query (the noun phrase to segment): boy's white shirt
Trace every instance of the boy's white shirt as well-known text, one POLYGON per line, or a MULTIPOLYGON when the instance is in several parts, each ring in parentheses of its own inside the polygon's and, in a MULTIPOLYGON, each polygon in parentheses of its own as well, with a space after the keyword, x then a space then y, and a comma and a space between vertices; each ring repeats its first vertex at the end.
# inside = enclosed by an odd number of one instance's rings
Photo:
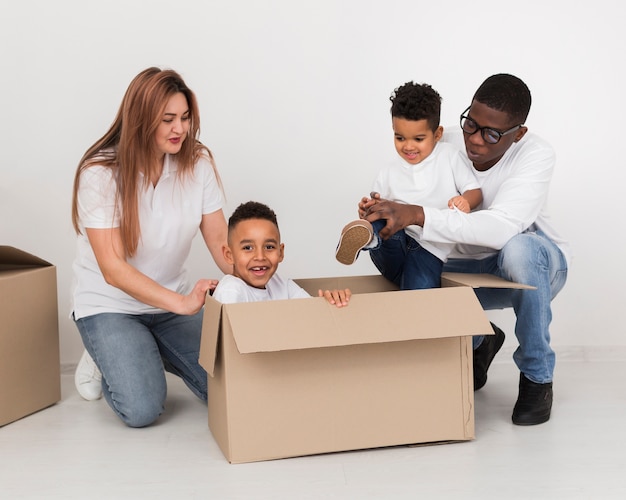
MULTIPOLYGON (((432 205, 423 204, 425 217, 423 237, 429 241, 444 243, 460 242, 450 254, 450 258, 482 259, 494 254, 504 246, 513 236, 528 231, 539 229, 560 248, 569 264, 571 257, 569 246, 558 234, 550 224, 546 206, 550 184, 555 164, 555 154, 553 148, 544 140, 528 131, 521 140, 511 146, 495 166, 484 172, 476 171, 463 152, 464 159, 474 172, 482 190, 483 201, 476 211, 466 214, 459 211, 443 210, 432 205)), ((462 135, 459 131, 444 134, 444 140, 459 144, 463 143, 462 135)))
MULTIPOLYGON (((432 207, 458 213, 458 209, 448 209, 448 202, 451 198, 471 189, 476 189, 480 187, 478 182, 459 148, 449 143, 439 141, 429 156, 416 165, 410 164, 398 156, 389 164, 381 169, 371 189, 381 194, 381 198, 401 203, 432 207)), ((412 225, 405 228, 405 232, 414 239, 419 242, 421 246, 444 262, 454 247, 454 243, 445 241, 435 241, 425 237, 422 226, 412 225)))
POLYGON ((310 298, 309 294, 291 279, 284 280, 278 274, 274 274, 267 284, 265 289, 261 289, 250 286, 241 279, 232 275, 226 275, 220 280, 212 295, 215 300, 225 304, 231 303, 250 302, 299 298, 310 298))

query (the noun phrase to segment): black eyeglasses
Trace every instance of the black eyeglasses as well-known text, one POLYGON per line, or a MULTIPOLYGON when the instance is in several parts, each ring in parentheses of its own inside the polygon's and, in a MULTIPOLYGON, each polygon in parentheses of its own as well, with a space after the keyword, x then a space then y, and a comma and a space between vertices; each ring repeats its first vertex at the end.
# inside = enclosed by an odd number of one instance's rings
POLYGON ((472 119, 465 115, 469 110, 471 106, 469 106, 460 117, 460 125, 464 133, 472 135, 480 130, 483 139, 486 143, 493 144, 497 144, 503 136, 514 132, 521 128, 523 124, 517 125, 505 131, 501 131, 488 127, 481 127, 472 119))

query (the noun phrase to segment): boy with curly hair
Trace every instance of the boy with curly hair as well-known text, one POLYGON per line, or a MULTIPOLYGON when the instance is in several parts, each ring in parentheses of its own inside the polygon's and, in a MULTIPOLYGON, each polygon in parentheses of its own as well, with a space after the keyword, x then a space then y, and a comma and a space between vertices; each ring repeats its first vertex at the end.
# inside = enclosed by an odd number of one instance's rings
MULTIPOLYGON (((482 195, 478 182, 457 148, 448 143, 439 142, 444 132, 440 122, 441 97, 430 85, 408 82, 396 89, 390 98, 394 142, 398 157, 380 171, 372 189, 371 200, 383 199, 408 204, 421 204, 457 210, 468 213, 482 202, 482 195)), ((440 286, 443 265, 454 245, 429 242, 422 239, 423 229, 417 225, 405 227, 384 241, 377 233, 385 226, 385 220, 380 220, 372 224, 362 218, 351 222, 343 228, 340 240, 336 250, 336 260, 348 266, 355 261, 361 250, 368 250, 371 258, 382 275, 403 289, 422 289, 440 286)))

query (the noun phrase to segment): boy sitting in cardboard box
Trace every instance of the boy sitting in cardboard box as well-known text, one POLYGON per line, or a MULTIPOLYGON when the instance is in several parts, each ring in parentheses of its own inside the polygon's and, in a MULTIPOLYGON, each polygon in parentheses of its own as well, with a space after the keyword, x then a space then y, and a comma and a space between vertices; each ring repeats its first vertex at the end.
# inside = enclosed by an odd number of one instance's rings
MULTIPOLYGON (((282 279, 276 272, 284 257, 284 245, 281 240, 275 212, 266 205, 258 202, 250 201, 238 206, 229 219, 228 226, 228 242, 223 248, 224 259, 233 266, 233 273, 222 278, 213 293, 213 297, 221 303, 249 302, 311 297, 306 291, 290 279, 282 279)), ((352 292, 348 289, 338 290, 320 290, 317 295, 325 298, 331 304, 341 307, 347 306, 352 292)))

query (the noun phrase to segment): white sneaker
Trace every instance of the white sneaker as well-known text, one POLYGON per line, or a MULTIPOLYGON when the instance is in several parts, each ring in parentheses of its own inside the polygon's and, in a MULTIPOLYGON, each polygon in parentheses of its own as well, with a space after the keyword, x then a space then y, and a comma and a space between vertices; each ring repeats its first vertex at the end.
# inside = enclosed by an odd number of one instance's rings
POLYGON ((75 374, 75 386, 81 397, 88 401, 99 400, 102 396, 101 373, 93 360, 87 351, 85 350, 77 366, 75 374))

